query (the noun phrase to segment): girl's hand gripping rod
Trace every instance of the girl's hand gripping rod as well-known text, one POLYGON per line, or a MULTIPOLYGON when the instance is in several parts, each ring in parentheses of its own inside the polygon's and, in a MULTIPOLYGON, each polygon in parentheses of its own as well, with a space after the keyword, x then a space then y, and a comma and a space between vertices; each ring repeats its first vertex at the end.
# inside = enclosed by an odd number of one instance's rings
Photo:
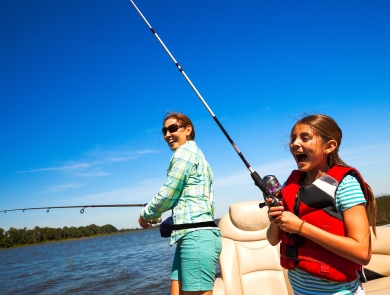
MULTIPOLYGON (((279 206, 278 202, 280 202, 278 198, 280 194, 282 188, 275 176, 271 175, 267 175, 262 179, 258 173, 254 171, 246 160, 243 155, 212 111, 196 88, 185 73, 183 69, 175 59, 168 49, 165 45, 152 27, 132 0, 129 0, 157 39, 184 77, 203 104, 207 109, 215 121, 231 144, 235 150, 250 172, 251 177, 254 181, 255 185, 259 187, 263 194, 265 200, 272 197, 272 202, 269 206, 279 206)), ((266 203, 260 203, 260 208, 264 207, 266 203)))

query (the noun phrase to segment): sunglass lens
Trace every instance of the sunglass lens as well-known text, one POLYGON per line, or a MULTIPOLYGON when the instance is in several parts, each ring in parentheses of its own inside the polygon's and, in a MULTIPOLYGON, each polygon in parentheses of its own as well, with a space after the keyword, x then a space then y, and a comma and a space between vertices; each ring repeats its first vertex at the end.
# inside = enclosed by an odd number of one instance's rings
POLYGON ((178 131, 179 127, 177 124, 171 124, 173 125, 169 125, 168 127, 163 127, 162 130, 163 135, 165 136, 168 130, 170 133, 174 133, 178 131))
POLYGON ((168 130, 170 133, 174 133, 178 131, 179 127, 177 124, 173 124, 169 126, 168 125, 168 130))

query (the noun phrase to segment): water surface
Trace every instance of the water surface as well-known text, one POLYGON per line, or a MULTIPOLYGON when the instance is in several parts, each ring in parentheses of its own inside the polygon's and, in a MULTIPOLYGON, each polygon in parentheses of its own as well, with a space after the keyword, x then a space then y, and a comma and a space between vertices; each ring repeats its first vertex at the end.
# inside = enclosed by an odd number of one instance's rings
POLYGON ((8 249, 0 251, 1 294, 127 294, 131 295, 140 294, 160 295, 168 293, 170 284, 170 273, 174 252, 176 246, 169 247, 169 239, 161 238, 158 230, 143 230, 133 232, 90 238, 8 249))

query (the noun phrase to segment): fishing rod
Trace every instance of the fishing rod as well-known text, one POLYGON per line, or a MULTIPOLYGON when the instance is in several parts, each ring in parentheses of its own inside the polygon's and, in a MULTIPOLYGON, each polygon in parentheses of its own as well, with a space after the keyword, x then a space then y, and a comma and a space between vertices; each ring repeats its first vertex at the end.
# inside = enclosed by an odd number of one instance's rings
MULTIPOLYGON (((250 172, 250 174, 255 184, 262 192, 265 200, 272 198, 271 206, 279 206, 278 201, 279 203, 278 197, 280 193, 282 188, 280 184, 274 175, 267 175, 262 179, 258 173, 254 171, 230 136, 220 122, 195 86, 186 74, 183 69, 165 45, 154 29, 149 23, 139 9, 135 4, 133 0, 130 0, 130 2, 134 7, 142 18, 153 34, 157 39, 183 76, 191 87, 222 131, 250 172)), ((265 206, 265 203, 261 203, 260 206, 261 208, 265 206)))
POLYGON ((46 211, 48 214, 50 209, 61 209, 78 208, 82 208, 79 213, 83 214, 85 208, 92 208, 111 207, 143 207, 147 205, 147 203, 143 204, 119 204, 99 205, 94 205, 74 206, 59 206, 45 207, 29 208, 15 209, 5 210, 1 210, 0 213, 2 212, 6 213, 12 211, 23 211, 23 212, 27 210, 42 210, 46 209, 46 211))

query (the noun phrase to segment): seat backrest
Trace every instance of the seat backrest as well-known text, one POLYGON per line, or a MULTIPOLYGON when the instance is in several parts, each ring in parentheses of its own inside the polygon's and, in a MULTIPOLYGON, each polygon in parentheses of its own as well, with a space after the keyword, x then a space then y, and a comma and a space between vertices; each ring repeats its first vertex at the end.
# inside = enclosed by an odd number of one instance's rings
POLYGON ((233 204, 230 207, 229 213, 222 217, 219 223, 219 227, 222 235, 222 251, 220 257, 220 263, 221 277, 223 281, 226 295, 279 294, 292 294, 291 286, 287 278, 286 273, 280 265, 279 256, 279 247, 270 246, 266 237, 266 231, 269 225, 268 214, 267 216, 268 207, 259 208, 259 201, 251 201, 233 204))
POLYGON ((386 255, 390 256, 390 226, 379 226, 375 229, 377 233, 376 238, 371 228, 372 246, 372 252, 373 254, 386 255))
MULTIPOLYGON (((371 232, 372 253, 371 259, 368 265, 364 266, 365 269, 370 270, 374 272, 374 277, 376 277, 375 274, 379 274, 383 276, 390 276, 390 226, 378 226, 376 229, 377 236, 376 234, 376 238, 372 231, 372 234, 371 232)), ((370 273, 366 271, 368 278, 370 278, 370 273)))

